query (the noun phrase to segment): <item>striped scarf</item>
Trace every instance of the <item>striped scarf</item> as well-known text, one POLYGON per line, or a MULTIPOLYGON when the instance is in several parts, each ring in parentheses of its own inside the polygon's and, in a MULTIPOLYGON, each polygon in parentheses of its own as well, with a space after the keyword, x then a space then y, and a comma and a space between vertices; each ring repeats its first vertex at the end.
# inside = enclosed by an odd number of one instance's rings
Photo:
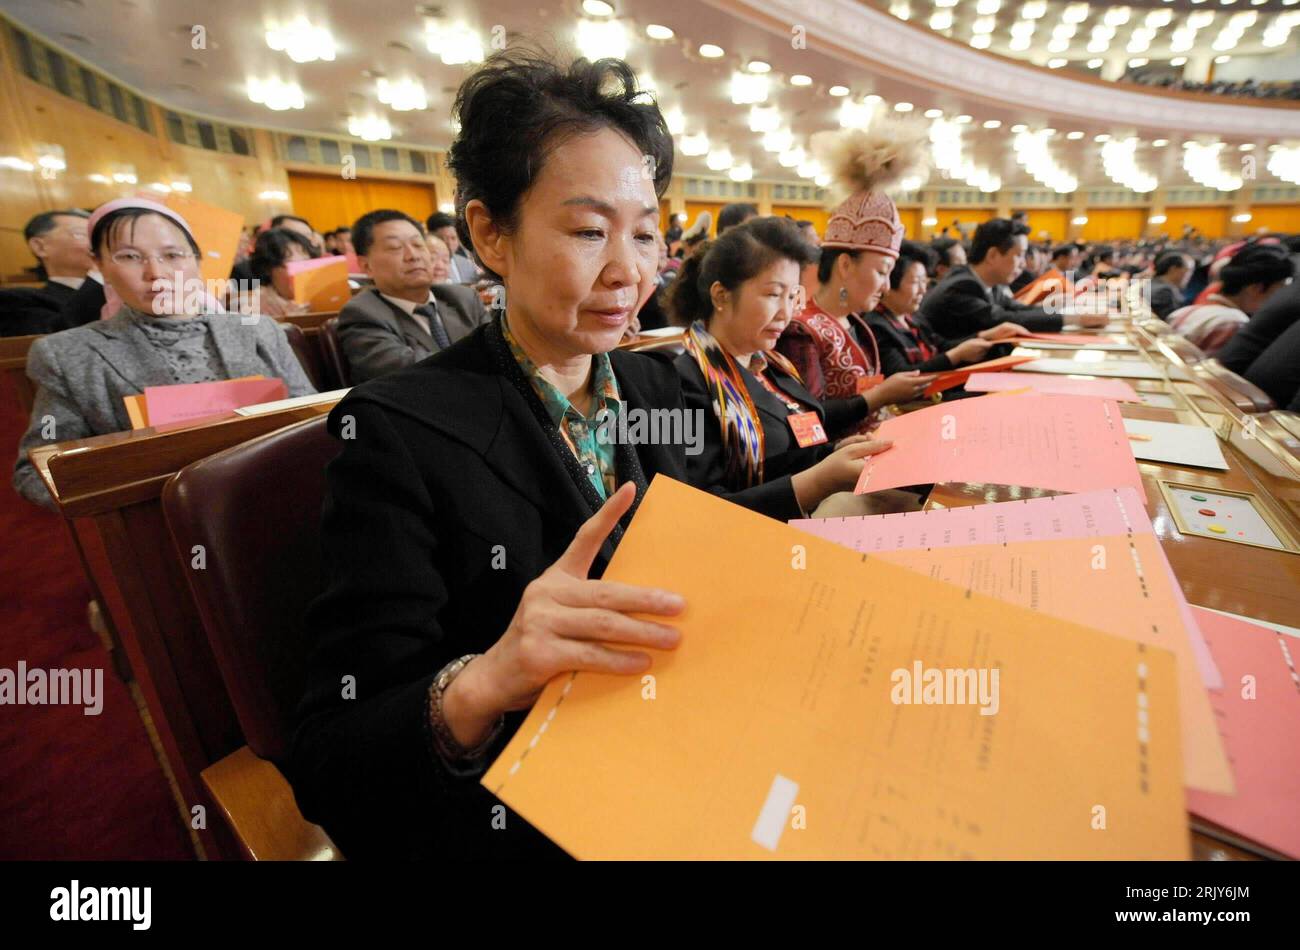
MULTIPOLYGON (((740 369, 731 356, 708 331, 702 321, 695 321, 686 332, 684 349, 695 358, 713 398, 713 409, 721 427, 726 463, 725 476, 727 487, 735 492, 764 482, 765 436, 761 421, 740 369)), ((781 354, 774 350, 764 353, 766 360, 801 383, 799 375, 793 364, 781 354)))

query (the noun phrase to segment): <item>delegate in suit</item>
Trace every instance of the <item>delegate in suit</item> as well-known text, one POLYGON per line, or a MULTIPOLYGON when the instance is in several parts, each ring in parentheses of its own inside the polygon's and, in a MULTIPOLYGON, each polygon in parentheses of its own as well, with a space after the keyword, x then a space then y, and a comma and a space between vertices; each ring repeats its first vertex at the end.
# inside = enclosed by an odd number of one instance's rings
POLYGON ((420 361, 469 335, 473 330, 489 321, 488 313, 472 288, 454 284, 433 284, 432 256, 418 223, 401 211, 379 210, 363 215, 352 227, 353 240, 359 262, 376 286, 360 293, 345 305, 338 318, 338 338, 349 368, 350 381, 355 385, 390 373, 420 361))

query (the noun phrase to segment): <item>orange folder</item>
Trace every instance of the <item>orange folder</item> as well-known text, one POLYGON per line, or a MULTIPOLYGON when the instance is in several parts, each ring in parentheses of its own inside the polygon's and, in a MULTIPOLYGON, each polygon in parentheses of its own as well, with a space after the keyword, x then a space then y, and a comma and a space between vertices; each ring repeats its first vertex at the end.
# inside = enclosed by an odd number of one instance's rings
POLYGON ((684 635, 676 651, 650 651, 654 664, 643 678, 574 672, 552 681, 481 783, 576 858, 1177 859, 1189 856, 1179 734, 1176 663, 1170 653, 969 592, 822 540, 660 475, 653 481, 604 578, 679 591, 688 606, 674 621, 684 635), (918 690, 937 671, 998 673, 997 709, 950 689, 918 690))
POLYGON ((142 422, 152 427, 189 422, 227 413, 237 408, 282 399, 288 395, 284 380, 257 375, 230 380, 151 387, 147 387, 139 397, 124 397, 130 416, 132 399, 142 400, 142 422))
POLYGON ((924 395, 931 396, 964 383, 973 372, 990 372, 1013 367, 1039 358, 1035 356, 1007 356, 995 359, 969 365, 953 370, 941 373, 925 388, 924 395))
POLYGON ((200 268, 202 278, 206 281, 227 280, 230 276, 244 220, 243 216, 229 210, 202 202, 189 196, 173 192, 164 199, 164 204, 184 217, 189 224, 202 253, 200 268))
POLYGON ((311 312, 337 311, 350 300, 351 294, 348 282, 348 267, 347 258, 342 256, 290 262, 286 268, 292 279, 294 301, 308 304, 311 312))

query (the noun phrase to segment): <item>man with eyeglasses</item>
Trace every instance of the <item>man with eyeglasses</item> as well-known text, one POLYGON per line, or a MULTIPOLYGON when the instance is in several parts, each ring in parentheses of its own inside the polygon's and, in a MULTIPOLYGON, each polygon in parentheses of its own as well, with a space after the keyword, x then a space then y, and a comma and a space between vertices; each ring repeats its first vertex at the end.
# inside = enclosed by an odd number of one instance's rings
POLYGON ((43 212, 33 217, 24 228, 24 237, 31 253, 38 260, 37 275, 44 283, 40 288, 11 288, 0 290, 0 335, 10 336, 49 333, 63 328, 60 312, 86 281, 93 264, 88 248, 87 213, 76 209, 43 212))

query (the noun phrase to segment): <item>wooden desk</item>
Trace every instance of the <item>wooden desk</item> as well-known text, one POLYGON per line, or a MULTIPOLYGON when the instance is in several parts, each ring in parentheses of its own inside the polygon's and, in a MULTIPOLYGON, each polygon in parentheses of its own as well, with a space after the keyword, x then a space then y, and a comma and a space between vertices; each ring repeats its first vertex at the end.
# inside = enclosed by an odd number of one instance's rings
POLYGON ((201 772, 245 744, 168 531, 159 499, 165 482, 185 465, 284 426, 328 412, 334 401, 254 416, 227 415, 198 425, 123 432, 41 447, 29 453, 77 538, 88 532, 104 556, 84 558, 93 585, 100 592, 153 718, 167 760, 187 804, 205 804, 208 828, 196 832, 207 857, 239 858, 242 851, 219 816, 219 809, 205 792, 201 772))
POLYGON ((26 374, 27 358, 31 345, 43 335, 28 335, 22 336, 0 337, 0 373, 7 377, 16 394, 18 403, 25 414, 30 414, 34 400, 35 388, 26 374))
MULTIPOLYGON (((1139 461, 1149 512, 1158 538, 1189 603, 1292 626, 1300 624, 1300 554, 1248 546, 1180 533, 1158 483, 1163 480, 1201 488, 1252 492, 1285 530, 1300 538, 1300 420, 1290 413, 1271 413, 1259 418, 1250 414, 1234 394, 1216 385, 1212 375, 1199 373, 1180 358, 1178 349, 1159 345, 1160 337, 1133 326, 1128 332, 1144 361, 1175 373, 1185 371, 1189 379, 1160 382, 1129 380, 1139 392, 1168 392, 1179 403, 1175 409, 1128 403, 1120 405, 1124 417, 1209 426, 1219 435, 1229 470, 1222 471, 1139 461)), ((936 484, 925 504, 927 509, 1010 501, 1058 493, 1023 487, 969 483, 936 484)), ((1254 859, 1254 855, 1199 831, 1192 831, 1193 856, 1203 860, 1254 859)))

